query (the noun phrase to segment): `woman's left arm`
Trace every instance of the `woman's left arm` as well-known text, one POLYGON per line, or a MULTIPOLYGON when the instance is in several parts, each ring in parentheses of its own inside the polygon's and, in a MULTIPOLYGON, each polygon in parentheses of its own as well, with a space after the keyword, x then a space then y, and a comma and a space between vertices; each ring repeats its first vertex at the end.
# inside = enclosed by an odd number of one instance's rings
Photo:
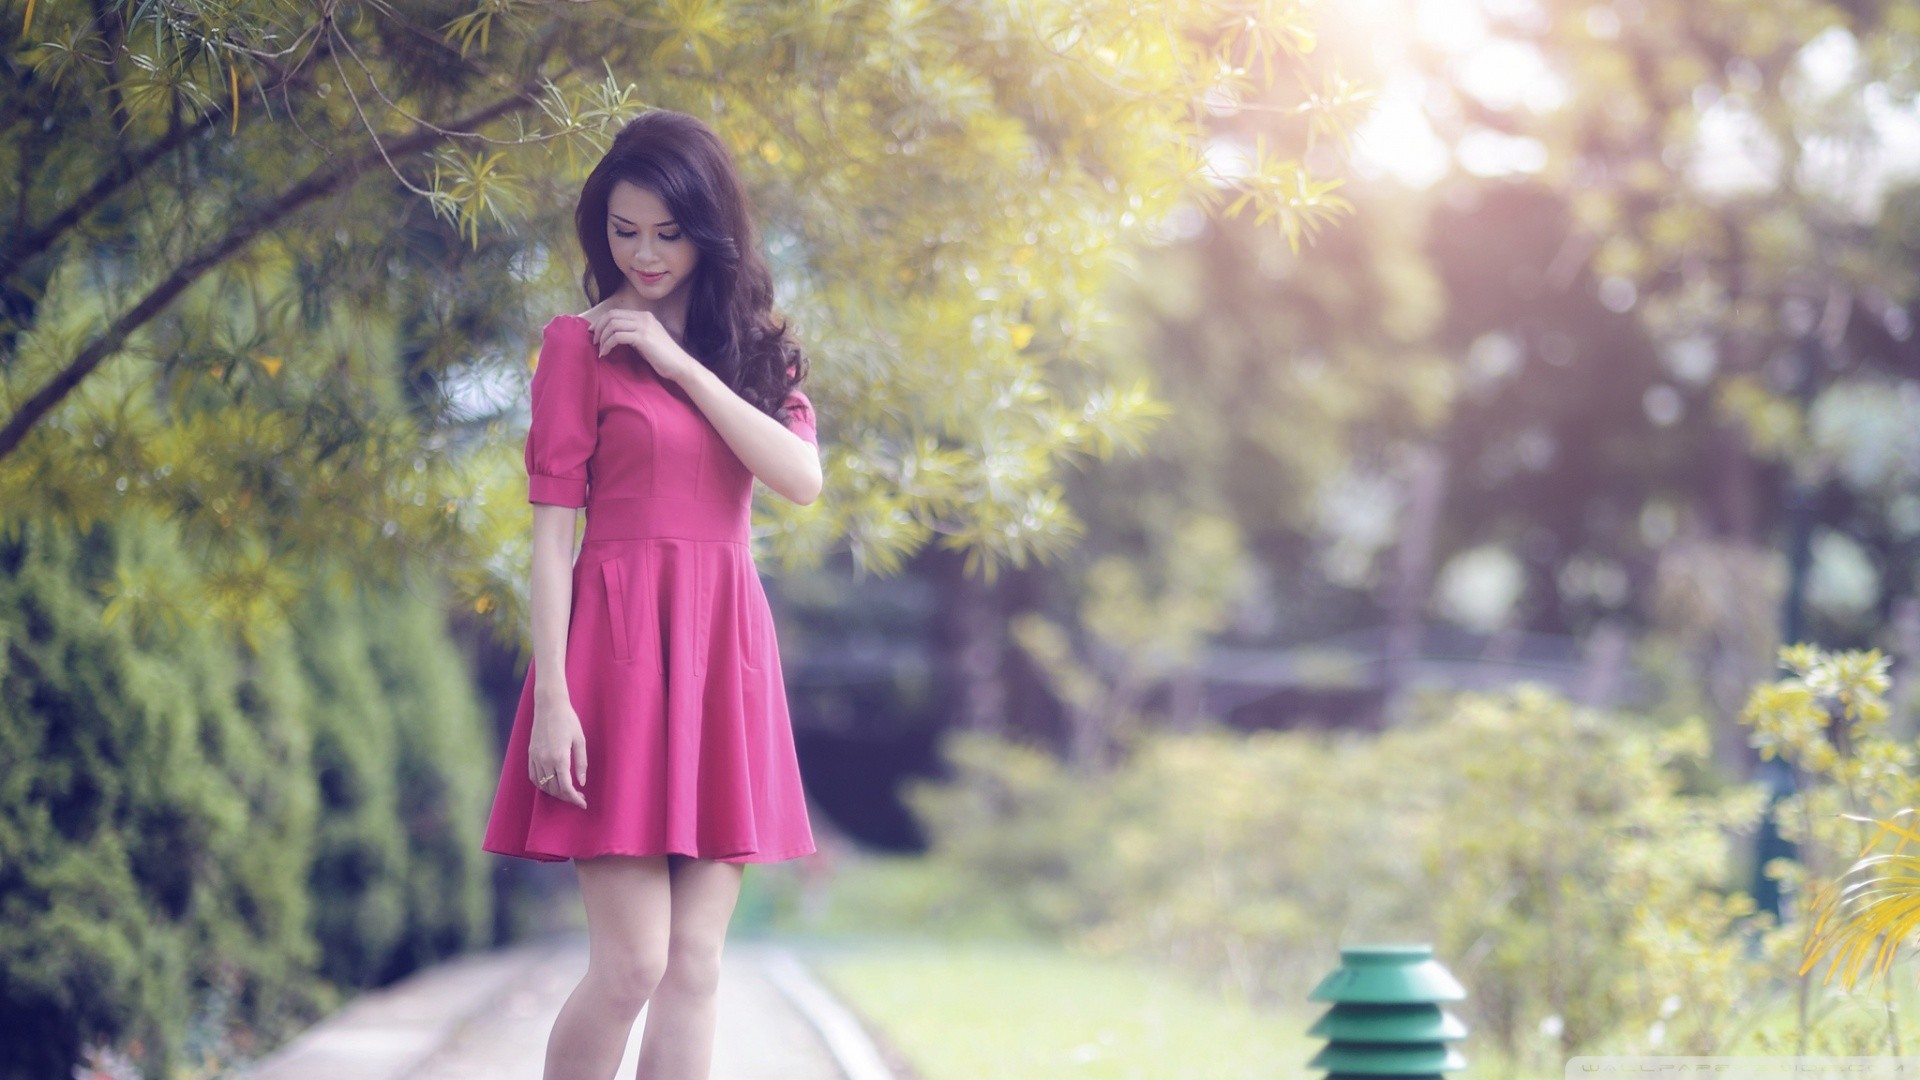
POLYGON ((747 468, 773 491, 798 504, 810 504, 820 495, 823 485, 822 469, 817 447, 741 397, 705 366, 693 361, 677 380, 747 468))
POLYGON ((603 356, 618 344, 632 345, 660 376, 681 386, 753 475, 783 497, 802 505, 813 503, 824 487, 817 446, 742 398, 709 369, 685 351, 652 313, 627 309, 595 310, 588 318, 598 353, 603 356))

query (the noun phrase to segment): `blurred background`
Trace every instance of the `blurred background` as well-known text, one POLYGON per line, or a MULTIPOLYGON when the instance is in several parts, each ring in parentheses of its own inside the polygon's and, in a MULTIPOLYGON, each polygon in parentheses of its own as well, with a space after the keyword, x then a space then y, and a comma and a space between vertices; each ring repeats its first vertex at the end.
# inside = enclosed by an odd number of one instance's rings
POLYGON ((749 870, 732 934, 794 943, 911 1076, 1307 1076, 1311 989, 1351 943, 1425 941, 1465 986, 1467 1076, 1549 1077, 1575 1054, 1898 1054, 1913 996, 1910 957, 1874 985, 1829 983, 1813 915, 1886 820, 1916 803, 1913 657, 1920 652, 1920 356, 1913 319, 1920 238, 1920 4, 1879 0, 964 0, 433 0, 282 5, 186 0, 0 0, 5 106, 0 183, 0 1076, 218 1076, 261 1057, 353 997, 457 958, 579 925, 571 869, 489 857, 477 847, 526 663, 526 380, 545 318, 586 307, 570 217, 579 182, 621 120, 650 105, 694 112, 730 142, 750 187, 780 299, 810 357, 828 483, 806 508, 761 493, 754 515, 820 853, 749 870))

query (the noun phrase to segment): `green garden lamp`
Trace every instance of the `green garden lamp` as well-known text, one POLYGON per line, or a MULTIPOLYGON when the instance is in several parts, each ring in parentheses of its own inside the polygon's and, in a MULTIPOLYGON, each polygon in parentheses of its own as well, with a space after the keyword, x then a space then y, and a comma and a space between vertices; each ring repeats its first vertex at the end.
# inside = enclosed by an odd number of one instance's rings
POLYGON ((1379 945, 1341 947, 1341 966, 1312 989, 1309 1000, 1331 1002, 1333 1006, 1309 1030, 1308 1034, 1329 1039, 1328 1045, 1308 1063, 1311 1068, 1328 1070, 1327 1080, 1443 1080, 1443 1073, 1465 1068, 1465 1056, 1448 1044, 1465 1038, 1468 1028, 1456 1017, 1442 1009, 1440 1003, 1464 999, 1467 991, 1432 955, 1431 945, 1379 945))

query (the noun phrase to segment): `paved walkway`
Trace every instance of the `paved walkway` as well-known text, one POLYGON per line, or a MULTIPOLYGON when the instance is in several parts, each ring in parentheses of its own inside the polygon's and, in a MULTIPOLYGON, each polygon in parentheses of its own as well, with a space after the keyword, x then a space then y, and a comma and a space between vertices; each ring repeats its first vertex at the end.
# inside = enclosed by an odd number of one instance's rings
MULTIPOLYGON (((567 934, 541 943, 441 964, 383 990, 366 993, 245 1074, 249 1080, 540 1080, 547 1036, 560 1007, 587 968, 585 935, 567 934)), ((861 1052, 859 1032, 849 1033, 791 952, 775 942, 747 939, 728 942, 724 950, 712 1080, 862 1080, 875 1075, 861 1052)), ((633 1027, 618 1078, 634 1075, 645 1010, 633 1027)))

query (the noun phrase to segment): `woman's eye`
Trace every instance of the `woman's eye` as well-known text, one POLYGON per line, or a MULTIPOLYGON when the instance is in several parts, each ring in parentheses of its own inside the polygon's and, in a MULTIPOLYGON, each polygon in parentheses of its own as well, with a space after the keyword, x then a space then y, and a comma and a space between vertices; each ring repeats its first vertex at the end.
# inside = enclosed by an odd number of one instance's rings
POLYGON ((661 234, 660 239, 664 241, 674 241, 680 239, 682 234, 678 233, 675 233, 671 235, 661 234))
POLYGON ((630 238, 636 235, 636 233, 628 231, 621 231, 616 229, 614 234, 618 237, 623 238, 630 238))

